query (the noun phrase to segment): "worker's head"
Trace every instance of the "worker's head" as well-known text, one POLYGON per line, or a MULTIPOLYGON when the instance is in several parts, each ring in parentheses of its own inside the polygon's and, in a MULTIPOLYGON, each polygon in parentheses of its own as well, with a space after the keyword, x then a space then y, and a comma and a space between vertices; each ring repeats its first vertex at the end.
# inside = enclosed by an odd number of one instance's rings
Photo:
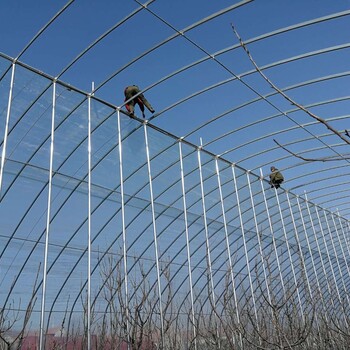
POLYGON ((275 171, 277 169, 273 166, 272 165, 270 169, 272 170, 270 171, 275 171))

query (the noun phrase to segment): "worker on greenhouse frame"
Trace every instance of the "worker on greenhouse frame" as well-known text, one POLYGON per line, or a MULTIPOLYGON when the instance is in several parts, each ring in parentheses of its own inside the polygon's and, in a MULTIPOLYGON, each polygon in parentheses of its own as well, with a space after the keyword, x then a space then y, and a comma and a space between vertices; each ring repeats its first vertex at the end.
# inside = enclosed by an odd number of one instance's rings
POLYGON ((275 166, 271 166, 271 174, 269 175, 270 179, 270 182, 271 188, 279 188, 281 184, 284 180, 284 178, 282 174, 275 166))
POLYGON ((146 106, 148 110, 152 113, 154 113, 155 112, 152 106, 140 91, 139 87, 135 85, 131 85, 131 86, 126 87, 124 91, 125 99, 124 101, 128 101, 130 99, 131 99, 131 100, 125 104, 125 106, 130 115, 134 116, 134 108, 135 104, 138 104, 143 116, 144 119, 145 117, 145 107, 143 106, 146 106), (132 99, 131 98, 136 95, 138 95, 133 99, 132 99))

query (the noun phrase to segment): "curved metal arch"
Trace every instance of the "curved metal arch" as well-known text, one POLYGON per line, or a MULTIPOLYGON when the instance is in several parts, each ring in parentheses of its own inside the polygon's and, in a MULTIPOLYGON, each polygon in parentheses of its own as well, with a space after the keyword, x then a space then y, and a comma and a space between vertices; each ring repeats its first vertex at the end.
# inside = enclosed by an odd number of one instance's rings
MULTIPOLYGON (((338 176, 339 175, 336 175, 326 178, 321 179, 317 181, 313 181, 313 183, 318 182, 322 182, 327 180, 328 179, 336 179, 338 176)), ((298 187, 304 186, 308 183, 305 183, 299 186, 298 187)), ((345 174, 343 175, 349 175, 349 173, 345 174)))
MULTIPOLYGON (((345 11, 337 13, 328 16, 320 17, 316 19, 304 22, 287 27, 271 32, 267 33, 251 39, 246 40, 246 44, 250 44, 261 40, 293 30, 298 29, 318 23, 343 17, 349 15, 350 11, 345 11)), ((216 13, 189 26, 178 32, 182 34, 193 29, 202 24, 227 12, 232 10, 236 7, 243 5, 247 3, 247 1, 243 1, 242 3, 234 5, 216 13)), ((204 60, 208 60, 213 56, 219 56, 232 50, 239 47, 239 43, 235 45, 209 55, 209 57, 205 57, 204 60)), ((201 63, 199 60, 196 64, 201 63)), ((95 88, 94 92, 97 90, 95 88)), ((142 91, 146 91, 146 89, 142 91)), ((254 1, 250 0, 248 1, 254 1)), ((144 7, 144 5, 141 6, 144 7)))
POLYGON ((341 209, 342 213, 345 217, 346 214, 347 216, 350 211, 350 206, 348 207, 346 207, 341 209))
MULTIPOLYGON (((348 204, 350 201, 346 201, 346 202, 341 203, 337 205, 330 206, 329 209, 332 210, 330 209, 334 208, 334 210, 336 210, 338 206, 345 204, 348 204)), ((349 196, 343 195, 344 196, 335 197, 333 200, 333 202, 336 201, 346 198, 350 197, 349 196)), ((322 205, 332 202, 331 200, 327 200, 327 201, 320 202, 319 205, 322 205)), ((344 193, 343 191, 342 193, 344 193)))
MULTIPOLYGON (((247 39, 245 42, 246 44, 250 44, 273 36, 281 34, 288 31, 298 29, 314 24, 348 15, 350 14, 350 12, 348 13, 343 12, 334 15, 323 17, 318 19, 300 23, 299 24, 287 27, 271 32, 265 34, 251 39, 247 39)), ((208 56, 194 63, 184 67, 183 71, 182 68, 174 73, 168 76, 164 80, 165 80, 181 72, 198 64, 206 61, 222 54, 230 51, 240 47, 240 43, 219 51, 212 54, 207 53, 208 56)), ((174 103, 170 108, 166 108, 165 110, 160 113, 158 113, 149 119, 151 120, 157 117, 162 113, 176 106, 182 102, 174 103)), ((234 76, 234 78, 230 78, 236 80, 236 79, 240 80, 241 74, 240 76, 236 75, 232 72, 231 72, 234 76)), ((163 81, 161 80, 154 84, 150 87, 144 90, 145 91, 158 84, 163 81)), ((252 88, 248 85, 247 86, 248 88, 252 88)))
MULTIPOLYGON (((297 167, 301 166, 305 166, 309 162, 304 162, 300 161, 302 162, 296 163, 287 167, 283 168, 283 170, 294 169, 297 167)), ((308 149, 298 152, 298 154, 304 154, 313 151, 318 150, 322 150, 326 148, 321 146, 313 149, 308 149)), ((306 138, 298 141, 289 142, 287 145, 290 145, 301 142, 307 141, 313 139, 311 138, 306 138)), ((276 159, 275 162, 291 158, 293 159, 293 156, 289 154, 289 155, 284 156, 276 159)), ((308 173, 303 173, 303 175, 297 176, 294 177, 289 180, 292 181, 298 179, 302 177, 306 174, 306 175, 310 175, 314 173, 312 172, 308 173)), ((280 147, 276 147, 257 153, 260 155, 265 153, 271 151, 278 149, 280 147)), ((328 134, 324 134, 317 136, 320 138, 326 137, 331 135, 330 133, 328 134)), ((288 190, 293 190, 297 188, 306 185, 304 184, 305 185, 299 185, 291 188, 288 190)), ((348 161, 350 158, 344 157, 342 158, 344 159, 338 159, 338 161, 342 161, 343 160, 348 161)), ((333 147, 344 146, 344 144, 335 144, 331 146, 333 147)), ((259 165, 260 168, 264 166, 266 166, 270 163, 265 163, 259 165)), ((319 170, 318 172, 328 171, 325 169, 323 170, 319 170)), ((338 166, 334 168, 346 166, 344 165, 340 166, 338 166)), ((251 170, 256 170, 259 168, 254 168, 251 170)), ((268 175, 264 176, 267 177, 268 175)))
MULTIPOLYGON (((309 141, 314 139, 311 137, 307 137, 309 138, 304 138, 299 140, 293 141, 288 142, 283 145, 287 147, 292 145, 309 141)), ((287 166, 283 168, 285 170, 292 169, 309 163, 313 161, 310 160, 310 162, 305 161, 301 161, 292 165, 287 166)), ((320 147, 316 147, 312 149, 306 149, 299 152, 298 154, 304 154, 310 152, 310 151, 321 150, 325 149, 327 147, 321 146, 320 147)), ((290 158, 294 159, 298 157, 288 154, 286 156, 282 156, 274 161, 279 161, 284 160, 290 158)), ((328 133, 326 134, 322 134, 318 135, 318 138, 323 138, 328 137, 333 135, 332 133, 328 133)), ((274 151, 281 148, 277 145, 268 149, 268 152, 273 151, 274 151)), ((268 163, 264 163, 259 165, 259 167, 253 168, 251 169, 254 171, 258 169, 267 165, 268 165, 268 163)), ((344 159, 333 159, 339 161, 345 160, 349 159, 346 156, 342 158, 344 159)), ((333 147, 337 147, 344 146, 344 144, 334 144, 333 147)), ((335 157, 324 157, 325 161, 327 161, 327 159, 331 160, 335 157)), ((266 151, 266 149, 264 153, 260 152, 256 154, 258 155, 264 154, 266 151)), ((265 175, 266 178, 269 175, 265 175)))
MULTIPOLYGON (((344 213, 348 213, 347 212, 349 208, 350 207, 346 206, 345 208, 340 208, 340 204, 339 206, 338 204, 337 208, 335 208, 337 212, 340 211, 341 211, 342 215, 344 215, 344 213)), ((348 202, 345 202, 341 204, 342 206, 344 205, 348 205, 348 202)))
MULTIPOLYGON (((251 104, 262 101, 266 98, 278 95, 278 92, 271 92, 268 94, 262 96, 265 98, 257 97, 241 104, 213 118, 197 127, 184 136, 186 138, 212 123, 239 109, 243 108, 251 104)), ((335 74, 317 78, 282 88, 280 90, 284 92, 325 81, 343 77, 350 75, 350 71, 347 72, 335 74)), ((261 67, 262 71, 266 69, 272 68, 282 64, 289 63, 299 59, 303 59, 319 54, 319 50, 306 54, 289 58, 285 60, 275 62, 261 67)), ((237 78, 229 78, 229 79, 222 81, 197 92, 177 102, 173 106, 178 105, 190 98, 195 97, 214 88, 235 80, 237 78)), ((203 144, 207 146, 232 133, 231 131, 203 144)), ((327 103, 333 102, 332 100, 328 102, 322 101, 316 104, 315 103, 304 106, 307 108, 318 106, 327 103)), ((254 70, 246 72, 239 75, 242 77, 248 76, 257 72, 254 70)), ((159 113, 160 114, 172 108, 167 108, 159 113)), ((287 113, 291 113, 294 111, 300 111, 296 108, 287 113)), ((245 127, 241 127, 234 130, 236 132, 245 127)), ((265 118, 262 120, 256 121, 255 124, 264 120, 265 118)), ((346 48, 350 47, 350 44, 346 44, 346 48)), ((334 99, 334 102, 339 102, 337 100, 334 99)), ((282 115, 281 113, 276 115, 282 115)))
POLYGON ((30 47, 53 22, 70 6, 75 0, 69 0, 50 20, 46 23, 21 51, 16 58, 15 61, 19 60, 19 59, 30 47))
MULTIPOLYGON (((242 104, 224 112, 204 123, 194 129, 185 135, 184 138, 185 139, 192 135, 196 132, 206 127, 213 122, 218 120, 238 110, 247 106, 264 100, 265 98, 277 95, 277 93, 270 93, 266 95, 261 95, 264 97, 258 97, 249 101, 242 103, 242 104)), ((236 80, 236 78, 231 78, 223 81, 210 86, 194 93, 182 99, 167 107, 149 119, 151 120, 155 118, 169 110, 176 107, 181 104, 210 90, 230 82, 236 80)), ((283 92, 297 88, 324 81, 337 78, 346 76, 350 74, 349 70, 348 72, 343 73, 331 75, 307 81, 294 85, 287 87, 282 89, 283 92)), ((221 139, 250 125, 249 123, 248 125, 228 132, 208 142, 203 145, 204 147, 209 145, 221 139)), ((338 98, 327 101, 323 101, 316 103, 311 104, 306 106, 307 108, 314 107, 329 103, 339 102, 348 99, 349 98, 338 98)), ((275 117, 284 115, 283 113, 271 116, 268 120, 268 117, 250 124, 251 125, 275 118, 275 117)), ((296 108, 287 113, 296 112, 300 110, 296 108)), ((242 76, 245 74, 248 75, 254 72, 250 71, 242 74, 242 76)))
MULTIPOLYGON (((242 126, 233 130, 231 130, 207 142, 204 146, 210 145, 228 136, 245 129, 256 125, 260 123, 266 122, 278 117, 282 117, 284 113, 278 113, 253 122, 242 126)), ((254 103, 262 101, 263 99, 259 97, 246 102, 215 117, 215 120, 220 119, 220 118, 247 106, 254 103)), ((312 80, 304 82, 288 87, 282 89, 283 92, 296 88, 297 88, 322 81, 332 79, 333 76, 328 76, 317 80, 312 80)), ((338 98, 319 102, 313 103, 305 106, 306 108, 310 108, 319 106, 338 102, 350 99, 350 95, 346 97, 338 98)), ((297 108, 295 108, 285 112, 288 114, 301 111, 297 108)), ((277 93, 271 93, 263 96, 266 98, 277 95, 277 93)), ((341 77, 348 75, 350 75, 350 72, 345 72, 341 77)), ((334 79, 339 77, 338 75, 334 75, 334 79)), ((189 134, 185 137, 192 134, 192 132, 189 134)), ((226 154, 225 152, 220 155, 226 154)))
POLYGON ((17 56, 17 57, 13 59, 9 59, 9 56, 2 55, 0 56, 5 57, 12 61, 10 65, 8 67, 0 77, 0 82, 5 77, 7 73, 11 68, 12 63, 16 63, 20 58, 30 47, 44 32, 67 8, 76 0, 69 0, 66 5, 65 5, 47 22, 38 32, 28 43, 21 51, 17 56))
MULTIPOLYGON (((156 0, 149 0, 144 4, 140 5, 140 7, 136 9, 128 15, 123 19, 114 25, 101 35, 87 47, 81 52, 64 68, 62 70, 57 76, 57 78, 59 78, 65 73, 77 62, 95 46, 115 30, 131 18, 137 14, 145 8, 145 6, 148 6, 154 2, 156 0)), ((92 93, 93 93, 97 90, 93 90, 92 93)))
MULTIPOLYGON (((342 165, 337 165, 323 169, 319 169, 318 171, 309 171, 311 172, 301 174, 290 179, 290 181, 293 181, 298 180, 302 178, 306 175, 307 176, 311 176, 315 174, 326 172, 330 170, 335 170, 348 167, 347 163, 342 165)), ((326 178, 321 178, 313 181, 314 182, 320 181, 324 181, 326 178)), ((320 189, 316 189, 314 190, 308 191, 308 193, 317 191, 320 189)), ((297 167, 302 165, 304 164, 299 164, 299 163, 295 165, 297 167)), ((293 190, 298 187, 294 187, 289 190, 293 190)))
MULTIPOLYGON (((321 173, 330 170, 344 167, 347 165, 336 165, 338 166, 331 167, 324 169, 319 169, 318 171, 314 171, 304 172, 301 174, 297 176, 292 177, 287 181, 290 182, 303 178, 303 177, 321 173)), ((309 163, 307 162, 299 162, 284 168, 280 170, 283 170, 294 169, 298 167, 307 165, 309 163)), ((316 147, 318 148, 304 150, 299 152, 299 155, 301 155, 312 151, 325 149, 325 147, 316 147)), ((306 185, 306 183, 302 184, 299 183, 298 185, 289 188, 289 191, 292 191, 300 187, 302 187, 306 185)), ((276 161, 281 161, 290 158, 294 159, 292 155, 286 155, 288 156, 281 157, 275 160, 276 161)), ((350 156, 349 158, 344 157, 344 159, 337 159, 337 161, 348 160, 350 160, 350 156)), ((332 147, 344 146, 345 145, 341 145, 337 144, 338 145, 332 145, 332 147)), ((312 182, 316 183, 321 179, 317 179, 312 182)), ((267 163, 266 163, 260 166, 265 166, 269 164, 267 163)), ((330 135, 321 135, 321 137, 328 136, 330 135)), ((321 188, 317 190, 322 190, 322 188, 321 188)))
MULTIPOLYGON (((175 36, 181 35, 192 43, 207 55, 205 58, 188 65, 165 77, 148 87, 142 90, 142 92, 146 91, 158 85, 162 82, 196 65, 204 62, 210 59, 213 59, 226 69, 232 75, 239 80, 250 89, 254 91, 254 88, 244 82, 224 65, 214 58, 241 46, 237 44, 213 54, 208 53, 207 51, 200 47, 185 36, 184 33, 196 27, 198 22, 197 23, 182 30, 178 30, 170 25, 177 33, 175 36)), ((319 23, 337 18, 349 15, 350 11, 343 12, 332 15, 319 18, 318 19, 304 22, 291 26, 287 27, 247 40, 245 44, 248 44, 293 30, 298 29, 317 23, 319 23)), ((98 86, 94 91, 96 91, 117 75, 122 71, 140 59, 169 41, 169 39, 172 40, 173 36, 172 36, 154 47, 148 50, 111 75, 111 76, 98 86)), ((150 120, 156 118, 166 110, 171 109, 180 103, 177 103, 151 117, 150 120)), ((119 108, 126 104, 124 103, 119 108)), ((255 91, 258 95, 260 94, 256 91, 255 91)), ((153 12, 147 9, 149 12, 153 12)))
MULTIPOLYGON (((336 194, 341 192, 343 191, 334 191, 334 188, 340 186, 344 186, 344 185, 348 186, 350 185, 350 181, 343 181, 345 182, 336 183, 332 185, 333 193, 337 193, 336 194)), ((332 195, 329 193, 325 193, 327 194, 320 195, 313 197, 310 198, 311 201, 317 200, 317 199, 329 196, 332 195)), ((308 193, 309 194, 311 193, 320 191, 320 189, 315 189, 313 190, 309 190, 308 193)))
MULTIPOLYGON (((272 132, 263 136, 261 136, 253 140, 248 141, 240 145, 233 148, 227 150, 220 155, 223 156, 229 153, 248 145, 250 145, 254 143, 264 139, 270 137, 283 133, 299 129, 298 125, 272 132)), ((304 128, 308 126, 318 125, 316 124, 319 123, 315 121, 311 121, 306 123, 301 124, 304 128)), ((331 118, 325 119, 328 121, 343 119, 347 118, 347 116, 345 117, 346 116, 342 117, 331 118)), ((243 158, 239 161, 245 161, 246 159, 247 158, 243 158)), ((327 143, 325 146, 327 147, 327 143)), ((338 154, 340 157, 342 156, 338 154)), ((333 151, 335 150, 330 149, 333 151)))
MULTIPOLYGON (((273 151, 280 148, 278 147, 279 146, 268 149, 266 149, 253 155, 249 155, 249 156, 243 159, 241 159, 237 162, 242 162, 248 160, 257 156, 265 154, 273 151)), ((322 147, 317 147, 310 149, 303 150, 298 152, 298 155, 301 155, 306 154, 310 152, 328 149, 330 148, 326 146, 320 146, 322 147)), ((282 170, 286 170, 305 165, 309 163, 309 162, 304 161, 306 162, 300 162, 281 169, 282 170)), ((297 157, 290 154, 275 159, 275 162, 288 159, 290 158, 293 159, 297 158, 297 157)), ((334 160, 339 161, 348 161, 349 163, 350 157, 346 157, 343 153, 341 158, 334 159, 334 160)), ((339 147, 342 147, 346 144, 333 144, 335 145, 330 145, 335 149, 339 147)), ((330 157, 321 158, 325 161, 330 160, 335 157, 328 156, 330 157)), ((259 165, 259 168, 263 167, 268 165, 270 163, 266 163, 259 165)), ((297 143, 304 142, 305 140, 306 139, 296 142, 297 143)), ((322 138, 330 135, 321 135, 322 138)), ((254 168, 250 170, 256 170, 256 168, 254 168)), ((268 175, 264 176, 267 177, 268 175)))
MULTIPOLYGON (((206 92, 235 80, 237 80, 237 77, 233 77, 207 87, 188 96, 176 102, 160 111, 150 118, 150 121, 158 117, 163 114, 167 111, 172 109, 185 102, 206 92)), ((261 67, 261 71, 262 70, 275 67, 279 65, 287 63, 301 59, 311 57, 323 53, 335 51, 341 49, 348 48, 350 44, 345 44, 343 45, 335 46, 322 50, 315 51, 304 54, 299 56, 295 56, 290 58, 272 63, 261 67)), ((208 59, 203 60, 205 61, 200 60, 188 65, 181 68, 157 81, 152 87, 158 85, 174 76, 194 67, 196 65, 204 62, 208 59)), ((196 128, 189 133, 184 136, 185 139, 202 128, 207 126, 211 123, 223 117, 227 114, 234 111, 234 109, 213 118, 200 126, 196 128)), ((252 74, 257 72, 255 70, 251 70, 240 74, 241 78, 252 74)), ((309 82, 310 83, 317 82, 317 78, 306 83, 307 86, 309 82)), ((259 97, 255 99, 259 101, 263 99, 259 97)), ((286 88, 281 90, 286 92, 288 88, 286 88)), ((276 93, 271 93, 271 96, 278 94, 276 93)), ((326 76, 324 80, 329 80, 326 76)), ((333 76, 336 78, 337 73, 333 76)), ((292 85, 290 89, 294 88, 292 85)), ((143 90, 145 91, 151 88, 143 90)), ((264 95, 266 97, 270 95, 264 95)), ((213 54, 214 56, 217 54, 213 54)), ((348 73, 344 75, 348 75, 348 73)))
MULTIPOLYGON (((322 17, 312 20, 304 22, 267 33, 251 39, 246 40, 246 44, 250 44, 267 38, 287 32, 293 30, 302 28, 311 25, 318 23, 343 17, 349 15, 350 11, 344 11, 338 13, 327 16, 322 17)), ((178 32, 182 33, 186 32, 195 28, 201 24, 218 16, 224 13, 233 9, 232 6, 228 8, 223 10, 218 13, 203 20, 197 22, 185 28, 178 32)), ((200 63, 209 59, 213 56, 219 56, 232 50, 239 47, 239 44, 224 49, 214 53, 197 62, 193 65, 200 63)), ((101 87, 119 73, 115 73, 102 83, 92 92, 95 92, 101 87)), ((138 59, 144 56, 154 50, 150 50, 138 57, 138 59)), ((1 54, 1 56, 5 57, 11 60, 8 56, 1 54)), ((143 90, 144 92, 150 88, 143 90)), ((132 60, 131 64, 135 62, 132 60)), ((191 67, 190 65, 186 70, 191 67)), ((248 1, 243 1, 246 3, 248 1)))
MULTIPOLYGON (((142 58, 146 56, 150 53, 161 47, 167 43, 178 37, 184 37, 186 32, 190 31, 190 30, 194 29, 202 24, 207 22, 222 15, 235 9, 250 2, 255 0, 244 0, 239 3, 230 6, 209 16, 190 25, 180 30, 173 29, 177 32, 164 40, 158 43, 151 48, 147 50, 137 57, 112 74, 101 83, 97 86, 94 92, 100 89, 110 81, 121 72, 142 58)), ((149 86, 141 91, 144 92, 155 86, 159 84, 159 83, 149 86)), ((124 103, 118 107, 122 107, 125 103, 124 103)), ((147 7, 146 10, 150 11, 147 7)))

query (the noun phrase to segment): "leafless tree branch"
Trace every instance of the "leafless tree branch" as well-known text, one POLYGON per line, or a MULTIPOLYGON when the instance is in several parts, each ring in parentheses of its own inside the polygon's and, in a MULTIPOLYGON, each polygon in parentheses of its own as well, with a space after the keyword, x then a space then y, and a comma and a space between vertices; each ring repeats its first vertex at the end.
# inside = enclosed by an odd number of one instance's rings
POLYGON ((324 162, 337 161, 350 159, 350 157, 340 157, 322 158, 307 158, 293 152, 288 149, 277 141, 278 140, 273 139, 274 142, 280 147, 293 156, 298 158, 304 161, 309 162, 316 162, 314 161, 324 162))
POLYGON ((263 78, 275 91, 286 99, 290 103, 306 113, 311 117, 324 125, 328 129, 346 143, 350 145, 350 140, 342 135, 339 131, 332 127, 327 121, 313 113, 300 104, 295 101, 291 98, 274 84, 261 70, 258 66, 253 58, 244 42, 237 31, 231 22, 231 27, 239 42, 242 48, 243 48, 256 70, 263 78))

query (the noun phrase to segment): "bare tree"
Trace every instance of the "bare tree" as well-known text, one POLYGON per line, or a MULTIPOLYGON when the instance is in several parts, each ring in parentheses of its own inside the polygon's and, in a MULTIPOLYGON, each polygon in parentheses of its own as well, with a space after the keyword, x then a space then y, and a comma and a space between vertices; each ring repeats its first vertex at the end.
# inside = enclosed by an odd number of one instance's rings
POLYGON ((28 327, 31 315, 37 299, 35 292, 37 285, 40 268, 40 263, 38 268, 30 296, 27 304, 24 309, 24 314, 25 315, 21 316, 21 298, 16 306, 14 300, 6 309, 4 308, 0 309, 0 349, 8 350, 16 348, 16 349, 20 349, 22 345, 24 337, 28 331, 28 327), (9 332, 16 330, 17 335, 9 337, 9 332))
MULTIPOLYGON (((155 286, 150 283, 147 278, 147 273, 142 263, 137 263, 137 272, 128 275, 129 295, 125 295, 123 270, 121 265, 121 261, 111 256, 105 262, 101 272, 103 280, 106 280, 104 291, 104 298, 106 302, 106 316, 103 320, 103 325, 108 327, 108 331, 103 330, 104 338, 110 338, 111 349, 119 349, 121 343, 128 343, 132 350, 142 349, 146 346, 148 348, 159 341, 159 321, 157 320, 159 313, 159 297, 155 286)), ((166 329, 170 327, 172 319, 165 318, 166 329)), ((164 309, 171 310, 167 302, 164 309)), ((169 301, 171 296, 171 291, 168 291, 169 301)))
POLYGON ((307 349, 307 339, 314 325, 316 305, 315 300, 311 300, 305 281, 302 277, 297 285, 291 280, 284 280, 284 288, 281 287, 279 272, 272 268, 273 264, 269 261, 271 255, 263 262, 266 269, 267 282, 261 270, 262 264, 256 263, 255 272, 254 301, 250 292, 250 288, 245 288, 243 282, 239 291, 240 301, 237 305, 234 296, 234 292, 230 286, 229 280, 227 278, 221 306, 223 310, 220 316, 223 332, 225 336, 225 342, 230 348, 259 349, 263 350, 268 349, 307 349), (303 308, 302 310, 297 296, 297 288, 303 291, 303 308), (244 339, 242 343, 238 342, 240 338, 244 339))

